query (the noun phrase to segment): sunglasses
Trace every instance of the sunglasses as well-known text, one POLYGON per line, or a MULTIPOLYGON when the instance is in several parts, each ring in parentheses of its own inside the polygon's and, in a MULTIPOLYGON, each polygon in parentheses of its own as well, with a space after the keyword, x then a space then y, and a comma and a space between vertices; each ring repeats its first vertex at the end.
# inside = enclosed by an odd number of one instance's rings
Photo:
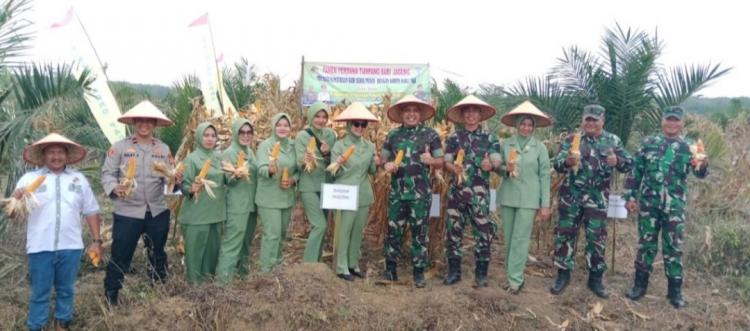
POLYGON ((252 135, 253 133, 253 131, 251 130, 240 130, 239 133, 239 135, 252 135))
POLYGON ((352 126, 354 127, 361 128, 366 128, 368 126, 368 122, 364 121, 358 121, 356 122, 352 122, 352 126))

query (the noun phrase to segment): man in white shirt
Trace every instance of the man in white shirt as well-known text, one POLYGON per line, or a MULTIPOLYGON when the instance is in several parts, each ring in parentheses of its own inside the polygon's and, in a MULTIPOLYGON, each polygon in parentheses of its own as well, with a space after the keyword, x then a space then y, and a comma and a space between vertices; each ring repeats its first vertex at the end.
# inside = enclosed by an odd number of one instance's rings
POLYGON ((27 325, 30 330, 40 330, 47 326, 49 303, 53 286, 55 290, 55 317, 57 330, 67 330, 73 317, 75 283, 84 246, 81 231, 81 217, 83 216, 88 224, 92 240, 88 250, 102 256, 100 228, 99 206, 88 182, 82 174, 67 165, 81 161, 87 153, 83 147, 60 135, 53 133, 25 148, 23 156, 25 161, 41 168, 24 174, 18 181, 13 196, 21 199, 26 187, 41 175, 46 177, 34 193, 39 204, 30 211, 27 220, 27 242, 26 246, 31 287, 27 325))

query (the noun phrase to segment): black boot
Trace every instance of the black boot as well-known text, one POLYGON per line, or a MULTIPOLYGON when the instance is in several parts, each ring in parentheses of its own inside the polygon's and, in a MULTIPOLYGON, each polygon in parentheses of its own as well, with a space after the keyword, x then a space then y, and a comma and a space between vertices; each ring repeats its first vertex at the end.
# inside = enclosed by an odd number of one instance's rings
POLYGON ((667 297, 673 306, 678 309, 682 308, 686 306, 686 302, 683 300, 681 292, 682 279, 668 278, 668 293, 667 297))
POLYGON ((636 270, 635 275, 633 288, 625 296, 630 299, 635 301, 640 299, 646 294, 648 286, 649 277, 649 273, 641 270, 636 270))
POLYGON ((555 295, 561 294, 570 282, 570 270, 558 269, 558 275, 555 281, 550 289, 550 292, 555 295))
POLYGON ((419 267, 414 267, 413 272, 414 281, 416 289, 417 288, 423 288, 427 285, 426 284, 423 273, 424 269, 419 267))
POLYGON ((488 267, 488 262, 486 261, 477 261, 476 263, 475 276, 475 281, 476 287, 487 287, 488 285, 487 275, 488 267))
POLYGON ((105 290, 105 298, 107 302, 111 306, 117 306, 118 304, 118 290, 105 290))
POLYGON ((603 271, 589 271, 588 287, 597 297, 605 299, 609 297, 607 290, 604 287, 602 281, 603 271))
POLYGON ((444 285, 453 285, 461 280, 461 258, 453 258, 448 260, 449 271, 444 281, 444 285))
POLYGON ((392 281, 396 281, 398 280, 397 273, 397 263, 394 261, 386 261, 386 269, 384 273, 384 278, 387 280, 392 281))

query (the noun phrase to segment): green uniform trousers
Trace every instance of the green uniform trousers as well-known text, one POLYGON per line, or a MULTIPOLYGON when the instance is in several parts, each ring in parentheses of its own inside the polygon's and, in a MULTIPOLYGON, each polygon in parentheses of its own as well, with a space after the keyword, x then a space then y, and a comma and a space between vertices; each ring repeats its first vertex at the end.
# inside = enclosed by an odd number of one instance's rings
POLYGON ((327 224, 327 218, 326 214, 321 208, 319 192, 300 192, 300 199, 304 207, 305 214, 311 225, 311 229, 306 244, 303 257, 303 262, 319 262, 322 254, 323 247, 327 224))
POLYGON ((530 238, 533 227, 536 209, 518 208, 505 206, 501 206, 500 213, 504 232, 505 248, 506 252, 505 257, 506 275, 509 283, 512 288, 517 289, 524 281, 524 271, 528 257, 530 238))
MULTIPOLYGON (((228 213, 227 220, 223 225, 221 246, 216 270, 218 281, 223 284, 229 283, 233 278, 237 269, 238 263, 240 259, 240 254, 246 238, 250 222, 250 211, 244 213, 236 214, 228 213)), ((256 219, 253 217, 253 224, 256 219)))
POLYGON ((250 269, 250 256, 257 223, 257 219, 258 215, 256 211, 250 213, 248 220, 248 224, 240 251, 239 255, 239 259, 238 272, 241 277, 248 276, 250 269))
POLYGON ((355 211, 336 211, 337 215, 335 229, 335 236, 336 274, 349 274, 349 269, 359 270, 359 262, 361 255, 361 251, 363 232, 367 222, 369 213, 369 206, 364 206, 355 211))
POLYGON ((282 260, 282 249, 286 238, 288 226, 291 218, 292 208, 279 209, 259 207, 258 210, 262 225, 262 232, 260 258, 260 272, 264 273, 269 272, 276 266, 280 264, 282 260))
POLYGON ((215 274, 217 260, 219 252, 220 240, 219 228, 222 223, 215 223, 211 224, 192 225, 182 224, 180 226, 184 239, 186 272, 188 280, 193 284, 197 284, 207 280, 215 274))

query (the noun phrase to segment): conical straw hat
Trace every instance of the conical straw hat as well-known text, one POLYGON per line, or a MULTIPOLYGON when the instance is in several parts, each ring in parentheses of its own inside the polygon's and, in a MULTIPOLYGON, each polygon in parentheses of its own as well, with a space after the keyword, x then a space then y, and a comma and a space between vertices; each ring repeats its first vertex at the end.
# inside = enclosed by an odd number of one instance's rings
POLYGON ((73 164, 78 162, 85 158, 86 154, 86 149, 82 146, 57 133, 50 133, 50 134, 25 148, 23 154, 23 159, 27 162, 33 165, 40 166, 44 164, 43 151, 47 146, 54 145, 63 145, 67 150, 67 164, 73 164))
POLYGON ((379 122, 379 119, 374 115, 362 104, 358 102, 353 102, 340 114, 333 121, 360 121, 379 122))
POLYGON ((402 123, 401 117, 400 113, 403 108, 408 105, 415 105, 419 108, 420 112, 420 122, 426 121, 431 118, 435 115, 435 108, 431 105, 419 99, 412 95, 407 95, 401 99, 390 107, 387 111, 387 115, 392 122, 398 123, 402 123))
POLYGON ((506 125, 512 127, 516 127, 517 118, 522 115, 529 116, 533 117, 535 121, 536 127, 543 127, 550 126, 552 122, 551 118, 545 113, 540 110, 529 101, 527 100, 506 114, 501 118, 501 122, 506 125))
POLYGON ((155 106, 150 102, 148 100, 144 100, 129 110, 124 114, 118 118, 118 121, 125 124, 130 124, 134 123, 135 119, 140 118, 153 119, 157 121, 156 125, 164 127, 170 126, 174 123, 168 118, 155 106))
POLYGON ((495 115, 496 111, 494 107, 478 98, 472 95, 468 95, 448 110, 446 115, 449 120, 455 123, 464 123, 463 117, 461 113, 462 109, 466 106, 477 106, 480 110, 480 121, 484 121, 490 118, 495 115))

